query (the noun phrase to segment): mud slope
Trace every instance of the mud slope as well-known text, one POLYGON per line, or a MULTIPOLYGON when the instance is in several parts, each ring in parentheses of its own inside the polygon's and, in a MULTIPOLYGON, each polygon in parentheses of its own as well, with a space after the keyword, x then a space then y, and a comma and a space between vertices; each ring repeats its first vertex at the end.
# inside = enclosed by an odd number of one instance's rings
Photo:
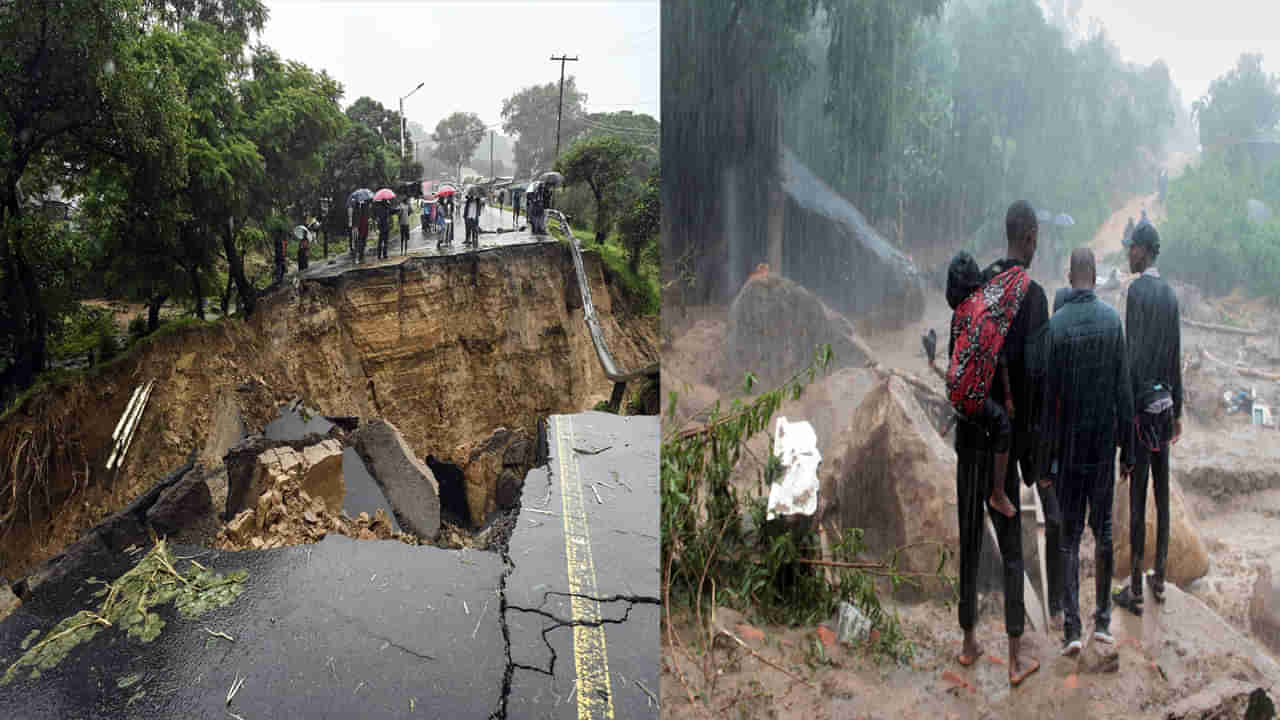
MULTIPOLYGON (((559 244, 547 243, 441 258, 412 258, 396 266, 355 271, 332 278, 308 281, 264 299, 259 312, 248 322, 235 319, 163 334, 116 364, 32 397, 0 422, 0 520, 0 575, 12 578, 60 551, 85 528, 93 526, 205 446, 228 407, 237 411, 250 431, 260 431, 282 401, 299 396, 324 414, 384 418, 399 427, 417 454, 462 466, 497 427, 533 429, 539 416, 579 411, 609 397, 611 386, 598 364, 583 318, 570 252, 559 244), (155 387, 120 476, 102 470, 111 449, 111 434, 135 387, 154 378, 155 387)), ((597 254, 585 256, 594 301, 608 342, 621 365, 634 367, 657 360, 657 319, 630 317, 607 286, 597 254)))

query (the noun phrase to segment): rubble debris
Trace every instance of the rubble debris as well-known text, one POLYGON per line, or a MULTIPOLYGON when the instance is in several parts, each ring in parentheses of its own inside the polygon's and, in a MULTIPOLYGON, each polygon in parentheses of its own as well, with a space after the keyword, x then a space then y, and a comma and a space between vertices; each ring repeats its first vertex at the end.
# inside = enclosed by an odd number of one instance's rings
POLYGON ((817 448, 817 437, 812 425, 805 421, 790 422, 784 417, 779 417, 775 429, 774 451, 784 467, 784 476, 772 483, 768 500, 767 519, 771 520, 780 515, 799 514, 811 517, 817 510, 819 489, 818 470, 822 458, 817 448))
POLYGON ((850 645, 858 643, 870 633, 872 621, 856 607, 846 601, 841 601, 839 608, 837 635, 840 643, 850 645))

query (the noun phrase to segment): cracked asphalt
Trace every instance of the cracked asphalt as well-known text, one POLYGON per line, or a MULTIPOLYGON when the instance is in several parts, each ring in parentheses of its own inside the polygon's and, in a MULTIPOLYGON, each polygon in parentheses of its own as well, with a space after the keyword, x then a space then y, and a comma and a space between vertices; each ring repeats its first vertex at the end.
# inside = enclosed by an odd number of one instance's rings
MULTIPOLYGON (((60 663, 32 679, 27 672, 0 690, 0 718, 46 718, 499 718, 658 717, 659 655, 658 482, 659 418, 588 413, 553 417, 546 423, 550 462, 529 472, 516 525, 506 553, 414 547, 391 541, 360 541, 333 534, 314 545, 237 553, 174 545, 173 553, 220 572, 248 569, 244 593, 229 605, 186 621, 170 605, 159 610, 167 624, 158 638, 145 645, 109 628, 75 649, 60 663), (242 677, 243 685, 228 704, 228 690, 242 677)), ((60 620, 96 603, 88 578, 115 579, 141 557, 120 553, 109 566, 81 567, 41 589, 0 626, 0 660, 6 668, 21 655, 21 643, 34 628, 45 632, 60 620)))

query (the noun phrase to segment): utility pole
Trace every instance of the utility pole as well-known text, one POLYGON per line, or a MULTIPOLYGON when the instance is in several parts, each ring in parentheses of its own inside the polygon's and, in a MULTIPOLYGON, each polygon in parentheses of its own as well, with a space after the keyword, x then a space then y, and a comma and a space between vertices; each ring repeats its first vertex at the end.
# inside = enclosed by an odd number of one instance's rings
POLYGON ((401 180, 405 179, 403 166, 405 157, 404 140, 405 122, 403 106, 403 101, 415 93, 425 85, 425 81, 419 83, 412 91, 405 96, 399 98, 400 140, 400 148, 401 180))
POLYGON ((494 131, 491 130, 490 133, 491 145, 490 149, 491 163, 491 167, 490 180, 491 184, 493 183, 495 178, 494 167, 493 149, 494 147, 494 131))
POLYGON ((556 152, 552 162, 558 159, 559 154, 560 142, 561 120, 563 101, 564 63, 567 61, 579 61, 577 56, 570 58, 563 55, 559 57, 552 56, 550 60, 561 62, 561 67, 559 93, 559 100, 557 118, 556 152))

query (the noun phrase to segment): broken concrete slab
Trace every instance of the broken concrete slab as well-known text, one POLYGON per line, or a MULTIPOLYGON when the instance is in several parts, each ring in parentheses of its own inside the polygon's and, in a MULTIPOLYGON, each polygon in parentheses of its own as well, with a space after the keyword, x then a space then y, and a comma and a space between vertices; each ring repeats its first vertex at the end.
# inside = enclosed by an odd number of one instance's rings
POLYGON ((163 491, 152 506, 146 512, 146 520, 159 533, 166 536, 175 535, 187 528, 200 524, 213 515, 213 504, 210 489, 201 470, 193 470, 163 491))
POLYGON ((498 482, 504 465, 504 457, 508 447, 512 442, 515 434, 503 427, 498 427, 488 437, 478 443, 468 454, 468 459, 463 470, 465 481, 465 492, 470 523, 474 527, 479 527, 497 507, 496 499, 498 482))
POLYGON ((251 435, 240 441, 225 454, 224 461, 227 472, 228 492, 224 520, 228 520, 243 510, 254 507, 258 497, 265 488, 262 477, 258 473, 259 456, 277 443, 259 435, 251 435))
POLYGON ((341 512, 345 497, 345 487, 343 469, 343 447, 339 441, 331 439, 316 445, 312 445, 303 449, 302 456, 304 468, 301 483, 302 490, 312 497, 321 499, 331 512, 341 512))
POLYGON ((402 527, 424 539, 430 540, 436 538, 440 528, 440 499, 438 482, 426 464, 415 455, 397 428, 384 420, 376 419, 360 427, 353 436, 355 448, 391 504, 394 514, 402 527))
POLYGON ((200 451, 199 460, 205 467, 212 468, 221 463, 227 452, 244 438, 247 430, 242 417, 236 395, 231 389, 219 392, 214 404, 213 416, 204 448, 200 451))

